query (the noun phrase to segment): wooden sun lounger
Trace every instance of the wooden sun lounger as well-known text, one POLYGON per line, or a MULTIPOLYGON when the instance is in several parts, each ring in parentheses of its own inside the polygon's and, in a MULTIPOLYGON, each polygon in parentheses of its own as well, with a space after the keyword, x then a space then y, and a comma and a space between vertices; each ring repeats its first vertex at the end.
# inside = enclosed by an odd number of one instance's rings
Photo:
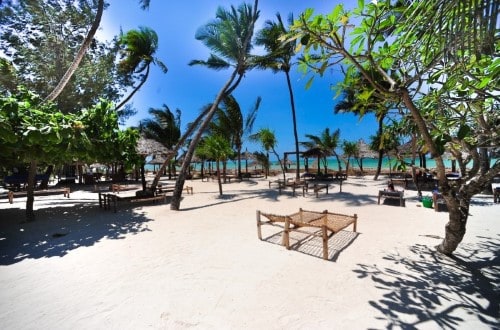
POLYGON ((115 214, 117 211, 117 206, 118 202, 128 202, 132 203, 149 202, 153 202, 160 201, 166 202, 166 193, 158 194, 153 196, 141 197, 133 195, 131 196, 120 196, 115 193, 106 193, 98 192, 99 208, 104 208, 104 210, 111 210, 112 207, 115 214))
MULTIPOLYGON (((58 194, 63 194, 64 197, 70 198, 70 189, 69 187, 65 187, 63 188, 51 189, 39 190, 35 190, 34 192, 34 196, 42 196, 58 194)), ((9 191, 6 195, 10 204, 13 204, 14 198, 17 197, 24 197, 28 196, 26 191, 18 192, 9 191)))
POLYGON ((261 226, 263 224, 269 224, 274 225, 277 223, 284 223, 283 237, 282 244, 288 249, 290 249, 290 245, 289 241, 290 237, 290 232, 294 231, 304 233, 310 235, 322 237, 323 245, 323 257, 326 261, 328 258, 328 239, 336 233, 353 224, 353 231, 356 232, 357 226, 357 215, 355 214, 352 216, 341 214, 331 213, 326 210, 322 212, 310 211, 299 209, 299 212, 289 215, 278 215, 263 213, 261 211, 257 210, 257 218, 258 238, 262 241, 261 226), (317 233, 301 230, 302 227, 309 227, 321 229, 321 233, 317 233), (265 217, 270 221, 262 221, 261 216, 265 217))
POLYGON ((378 204, 380 204, 380 201, 381 197, 396 199, 399 199, 400 203, 400 206, 403 207, 405 206, 404 191, 395 191, 383 190, 379 190, 378 199, 378 204))

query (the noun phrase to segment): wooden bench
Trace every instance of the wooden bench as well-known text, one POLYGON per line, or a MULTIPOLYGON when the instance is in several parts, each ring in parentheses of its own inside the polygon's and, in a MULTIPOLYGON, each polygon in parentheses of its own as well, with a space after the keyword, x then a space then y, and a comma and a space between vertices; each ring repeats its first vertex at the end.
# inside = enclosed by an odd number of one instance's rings
POLYGON ((292 196, 295 196, 295 192, 297 188, 303 187, 305 184, 305 182, 304 181, 300 181, 298 182, 293 179, 290 179, 286 181, 280 181, 278 185, 278 189, 280 196, 282 191, 283 190, 289 187, 290 188, 292 189, 292 196))
POLYGON ((309 189, 312 189, 316 196, 316 198, 319 198, 319 192, 323 190, 326 190, 326 194, 328 194, 329 190, 329 184, 327 183, 315 183, 307 182, 303 187, 303 197, 305 197, 305 194, 308 193, 309 189))
POLYGON ((379 190, 378 199, 378 204, 380 204, 380 201, 381 197, 389 198, 394 199, 399 199, 400 203, 400 206, 403 207, 405 206, 404 191, 397 191, 383 190, 379 190))

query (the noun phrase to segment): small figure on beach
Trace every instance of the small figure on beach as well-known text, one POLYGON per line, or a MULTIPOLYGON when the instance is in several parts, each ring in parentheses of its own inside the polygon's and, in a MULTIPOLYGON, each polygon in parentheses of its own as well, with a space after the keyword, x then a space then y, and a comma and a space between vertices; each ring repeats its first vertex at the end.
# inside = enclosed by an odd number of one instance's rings
POLYGON ((390 183, 389 181, 387 190, 390 191, 395 191, 394 185, 391 181, 390 183))

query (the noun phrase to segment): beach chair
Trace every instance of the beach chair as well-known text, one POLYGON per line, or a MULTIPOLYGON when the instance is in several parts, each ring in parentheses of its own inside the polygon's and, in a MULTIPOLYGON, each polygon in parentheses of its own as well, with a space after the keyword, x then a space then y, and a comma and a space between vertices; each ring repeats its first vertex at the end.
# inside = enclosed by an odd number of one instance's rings
POLYGON ((405 201, 404 194, 404 190, 399 191, 397 190, 393 191, 389 190, 379 190, 378 199, 378 204, 380 204, 380 201, 381 197, 389 198, 391 199, 395 199, 399 200, 400 204, 401 207, 405 207, 405 201))

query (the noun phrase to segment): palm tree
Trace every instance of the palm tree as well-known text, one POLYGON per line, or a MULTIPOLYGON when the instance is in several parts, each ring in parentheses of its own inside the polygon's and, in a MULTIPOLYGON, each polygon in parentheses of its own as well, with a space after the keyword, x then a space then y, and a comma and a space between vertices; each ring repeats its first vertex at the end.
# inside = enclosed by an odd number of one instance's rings
POLYGON ((210 55, 207 61, 197 60, 190 61, 190 65, 203 65, 212 69, 219 70, 232 67, 233 70, 228 80, 220 90, 215 99, 206 116, 201 123, 186 152, 176 184, 171 204, 171 210, 179 210, 181 197, 184 184, 195 148, 208 125, 211 121, 222 99, 233 92, 237 87, 242 79, 246 71, 251 68, 251 64, 249 60, 252 46, 251 41, 255 23, 259 15, 258 6, 258 0, 255 0, 255 4, 253 10, 251 5, 243 4, 236 9, 232 5, 230 10, 226 10, 221 7, 217 8, 216 19, 210 22, 198 30, 196 34, 196 39, 200 40, 213 51, 210 55))
POLYGON ((139 30, 131 30, 124 34, 122 33, 119 41, 120 45, 124 47, 123 52, 124 55, 119 64, 119 71, 128 79, 134 79, 136 74, 140 80, 140 82, 132 91, 115 109, 118 110, 129 101, 132 97, 142 86, 146 81, 149 75, 151 63, 159 66, 165 74, 168 70, 165 64, 154 56, 158 48, 158 37, 155 31, 147 27, 140 27, 139 30))
POLYGON ((218 135, 210 135, 205 138, 202 144, 198 145, 199 153, 200 153, 216 161, 217 176, 219 189, 219 193, 221 196, 223 195, 222 186, 220 166, 220 161, 225 162, 228 158, 232 156, 233 152, 229 140, 222 136, 218 135))
POLYGON ((333 155, 336 157, 338 163, 339 171, 343 170, 342 169, 340 158, 335 150, 339 145, 340 134, 340 130, 338 129, 334 131, 330 134, 330 128, 325 128, 319 136, 308 134, 305 135, 310 141, 301 142, 303 143, 301 144, 310 149, 314 148, 318 148, 322 154, 323 162, 325 170, 325 175, 327 172, 327 157, 333 155))
MULTIPOLYGON (((283 175, 283 180, 286 180, 284 164, 281 161, 279 155, 275 149, 277 145, 277 140, 273 131, 267 128, 261 128, 258 132, 250 136, 251 140, 260 142, 264 150, 266 150, 268 162, 267 160, 268 165, 269 163, 269 151, 272 151, 277 158, 281 168, 283 175)), ((266 176, 267 178, 269 166, 266 172, 266 176)))
POLYGON ((359 159, 359 150, 357 142, 353 142, 344 140, 342 146, 344 156, 346 160, 346 176, 348 175, 350 162, 350 158, 353 157, 357 159, 359 159))
MULTIPOLYGON (((270 20, 265 22, 264 28, 258 32, 255 43, 264 47, 267 52, 264 56, 255 56, 255 62, 258 68, 267 69, 271 69, 274 73, 281 72, 285 73, 289 93, 292 115, 296 160, 296 180, 300 180, 300 164, 299 145, 297 129, 296 113, 293 90, 291 85, 290 72, 292 65, 292 59, 295 53, 296 41, 281 42, 280 37, 288 32, 279 13, 276 13, 277 23, 270 20)), ((293 25, 293 14, 289 14, 287 25, 293 25)))
MULTIPOLYGON (((378 125, 377 135, 383 136, 383 123, 390 109, 394 104, 385 97, 374 91, 367 97, 366 94, 360 95, 360 91, 364 90, 368 84, 365 78, 358 72, 354 74, 353 84, 349 86, 344 86, 344 92, 343 90, 344 99, 336 104, 334 108, 334 113, 351 113, 361 118, 368 113, 372 113, 375 115, 378 125)), ((378 153, 378 162, 374 180, 377 180, 380 174, 384 152, 383 144, 376 150, 378 153)), ((370 74, 375 77, 382 85, 386 84, 381 74, 372 70, 370 74)))
POLYGON ((223 99, 220 106, 215 115, 215 120, 210 125, 210 131, 223 136, 227 137, 237 154, 238 172, 238 176, 240 180, 242 175, 241 168, 241 155, 243 144, 243 137, 251 132, 261 101, 261 97, 258 97, 254 105, 250 110, 245 119, 242 113, 239 105, 234 96, 230 95, 223 99))
MULTIPOLYGON (((175 115, 171 111, 168 106, 164 104, 163 109, 151 108, 148 110, 149 114, 153 116, 153 119, 144 119, 141 124, 141 129, 146 138, 152 139, 158 141, 168 149, 171 150, 179 140, 181 135, 180 126, 180 121, 181 111, 177 108, 175 115)), ((169 165, 169 178, 171 178, 172 170, 170 162, 169 165)))

